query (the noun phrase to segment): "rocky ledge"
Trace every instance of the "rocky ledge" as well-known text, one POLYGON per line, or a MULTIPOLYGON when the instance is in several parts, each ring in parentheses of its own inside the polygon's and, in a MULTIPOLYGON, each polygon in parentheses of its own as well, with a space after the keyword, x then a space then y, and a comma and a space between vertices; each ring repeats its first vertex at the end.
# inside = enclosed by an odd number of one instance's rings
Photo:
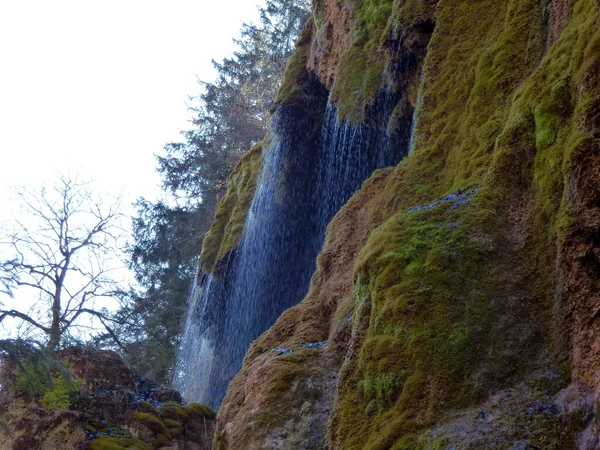
POLYGON ((123 449, 148 450, 152 449, 175 450, 209 450, 215 427, 215 412, 207 406, 199 404, 185 404, 177 391, 160 387, 146 378, 137 376, 123 361, 117 353, 110 351, 94 350, 72 347, 56 353, 48 360, 12 361, 6 358, 1 361, 0 372, 0 450, 35 450, 66 449, 116 450, 123 449))

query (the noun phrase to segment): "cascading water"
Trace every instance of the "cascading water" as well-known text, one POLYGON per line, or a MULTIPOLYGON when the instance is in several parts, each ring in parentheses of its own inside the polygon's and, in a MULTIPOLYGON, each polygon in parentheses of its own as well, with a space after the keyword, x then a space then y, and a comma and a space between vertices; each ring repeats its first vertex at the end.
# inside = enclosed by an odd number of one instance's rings
POLYGON ((317 221, 318 201, 316 197, 318 136, 311 136, 306 130, 314 129, 315 116, 322 116, 325 100, 310 114, 303 110, 287 109, 278 111, 275 116, 254 198, 247 217, 243 237, 231 261, 222 265, 225 269, 219 274, 210 275, 194 286, 189 302, 188 318, 179 354, 174 385, 189 400, 199 401, 216 407, 223 398, 228 383, 239 369, 244 355, 251 341, 272 324, 283 310, 299 302, 306 292, 320 243, 314 238, 319 234, 317 221))
POLYGON ((365 115, 370 119, 358 125, 339 119, 335 103, 326 100, 326 93, 319 83, 319 104, 311 109, 283 108, 276 112, 256 191, 246 222, 243 237, 235 253, 218 274, 205 275, 194 287, 190 297, 188 317, 180 350, 174 385, 188 401, 195 401, 218 407, 225 394, 228 384, 240 368, 245 354, 251 342, 272 325, 283 311, 300 302, 307 292, 316 264, 316 258, 323 244, 326 226, 333 216, 372 173, 376 169, 397 164, 408 152, 410 137, 412 109, 390 126, 400 95, 383 90, 365 115), (307 130, 321 130, 312 136, 307 130))
POLYGON ((405 154, 409 137, 406 126, 401 128, 399 132, 391 133, 385 127, 396 103, 394 94, 383 92, 375 104, 375 108, 383 120, 378 126, 364 124, 354 125, 347 119, 340 121, 335 103, 328 102, 322 128, 321 143, 319 147, 318 188, 320 194, 319 205, 319 248, 322 243, 325 228, 331 219, 347 201, 361 186, 364 181, 377 169, 397 164, 405 154))

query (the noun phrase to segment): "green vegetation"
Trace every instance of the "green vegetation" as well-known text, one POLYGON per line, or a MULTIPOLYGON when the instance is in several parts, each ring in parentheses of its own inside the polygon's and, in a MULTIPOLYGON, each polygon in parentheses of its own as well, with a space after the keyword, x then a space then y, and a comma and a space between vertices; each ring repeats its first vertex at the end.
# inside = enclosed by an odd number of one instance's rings
POLYGON ((184 409, 189 417, 201 417, 216 418, 216 412, 211 408, 209 406, 197 403, 190 403, 188 406, 184 407, 184 409))
MULTIPOLYGON (((252 416, 252 425, 245 433, 249 442, 261 443, 262 439, 268 436, 283 423, 289 424, 302 419, 297 411, 302 407, 303 415, 309 415, 319 413, 312 407, 306 408, 307 404, 313 404, 320 398, 321 392, 317 384, 326 381, 320 378, 319 373, 322 369, 322 359, 318 357, 320 351, 316 349, 299 349, 290 354, 280 355, 268 365, 263 378, 265 384, 261 389, 264 404, 271 407, 258 409, 252 416)), ((214 444, 219 449, 224 435, 216 434, 214 444)), ((231 383, 241 382, 238 378, 231 383)))
POLYGON ((283 106, 295 106, 306 107, 310 104, 309 75, 306 67, 307 63, 308 55, 313 34, 314 23, 311 17, 307 22, 296 44, 296 50, 289 60, 284 73, 282 83, 277 94, 277 104, 283 106))
POLYGON ((179 404, 174 402, 166 402, 160 410, 153 407, 153 406, 141 401, 138 407, 140 411, 133 412, 132 416, 133 420, 151 430, 153 434, 153 443, 154 447, 171 446, 173 440, 185 434, 185 425, 205 417, 213 420, 216 415, 215 411, 207 406, 195 403, 185 406, 179 404))
POLYGON ((167 434, 168 432, 165 426, 160 418, 156 415, 148 413, 140 412, 134 412, 133 417, 138 421, 150 429, 157 434, 167 434))
POLYGON ((58 373, 52 376, 52 387, 45 390, 40 399, 40 404, 45 411, 49 411, 61 409, 69 409, 71 395, 77 391, 81 383, 74 382, 68 377, 66 377, 62 374, 58 373))
MULTIPOLYGON (((421 103, 415 134, 415 153, 387 175, 381 205, 376 212, 384 224, 374 231, 356 261, 353 335, 362 344, 354 359, 343 367, 338 400, 333 415, 335 442, 347 449, 417 449, 418 434, 440 419, 445 412, 477 403, 492 389, 500 389, 535 368, 542 348, 559 358, 561 342, 551 339, 554 320, 555 266, 546 262, 555 258, 563 237, 575 223, 575 212, 569 201, 569 183, 565 183, 597 144, 592 117, 598 106, 599 14, 592 0, 580 0, 575 6, 570 23, 546 55, 541 18, 544 12, 535 1, 525 0, 441 1, 437 7, 436 26, 424 65, 421 103), (410 212, 406 209, 479 184, 481 189, 470 203, 456 208, 445 202, 435 208, 410 212)), ((560 449, 562 428, 552 431, 553 421, 539 425, 539 444, 560 449), (553 444, 541 438, 544 434, 558 436, 553 444)), ((428 443, 424 448, 444 448, 444 440, 428 443)), ((561 367, 561 360, 544 363, 561 367)))
POLYGON ((386 37, 384 33, 392 16, 393 0, 351 1, 355 18, 353 44, 342 55, 332 91, 333 98, 336 100, 341 117, 347 116, 356 123, 361 121, 365 104, 374 99, 381 86, 384 65, 386 57, 382 42, 386 37))
POLYGON ((158 411, 155 406, 148 402, 144 401, 140 401, 137 406, 137 408, 140 412, 152 414, 158 414, 158 411))
POLYGON ((182 435, 183 431, 183 425, 181 422, 174 420, 166 418, 165 419, 164 417, 163 422, 168 431, 169 435, 170 435, 174 438, 176 438, 182 435))
POLYGON ((185 421, 189 419, 205 417, 210 418, 216 417, 216 412, 208 406, 196 403, 192 403, 186 406, 173 402, 166 402, 159 411, 160 418, 181 421, 185 421))
POLYGON ((229 178, 227 191, 217 206, 214 221, 205 237, 200 258, 200 263, 204 269, 209 272, 213 271, 216 263, 225 255, 236 247, 242 235, 246 218, 254 195, 262 161, 263 143, 259 143, 240 160, 234 169, 229 178))
POLYGON ((81 380, 73 380, 64 363, 58 360, 45 350, 38 349, 25 341, 0 340, 0 357, 5 358, 14 365, 15 386, 17 390, 37 400, 45 411, 50 411, 69 408, 71 396, 81 387, 81 380))
POLYGON ((491 299, 498 296, 500 280, 487 276, 484 270, 487 251, 469 237, 476 220, 471 204, 455 208, 450 202, 429 210, 399 213, 374 232, 357 260, 357 303, 363 306, 360 313, 370 317, 368 330, 354 330, 365 335, 358 358, 347 370, 347 379, 338 407, 338 414, 345 430, 347 448, 357 448, 382 449, 390 448, 398 439, 414 430, 417 423, 428 422, 443 407, 463 405, 477 397, 477 393, 466 383, 468 370, 472 366, 481 347, 487 340, 492 312, 489 306, 491 299), (370 420, 377 433, 369 435, 368 429, 370 420), (350 429, 363 429, 361 433, 349 433, 350 429), (426 385, 428 394, 424 395, 426 385))
MULTIPOLYGON (((373 102, 382 88, 391 82, 386 74, 386 70, 393 58, 398 56, 398 50, 392 50, 392 41, 420 57, 426 46, 429 38, 428 33, 420 28, 423 24, 434 22, 436 1, 412 0, 405 1, 393 0, 372 0, 362 1, 352 0, 348 2, 351 6, 354 18, 351 34, 352 43, 341 55, 331 95, 335 99, 341 117, 348 117, 351 121, 359 123, 363 118, 366 106, 373 102)), ((404 85, 405 94, 413 101, 416 95, 414 86, 418 77, 418 72, 414 80, 406 79, 401 81, 404 85)))
POLYGON ((138 439, 134 438, 124 438, 104 437, 100 437, 90 443, 90 450, 97 450, 151 450, 151 447, 138 439))

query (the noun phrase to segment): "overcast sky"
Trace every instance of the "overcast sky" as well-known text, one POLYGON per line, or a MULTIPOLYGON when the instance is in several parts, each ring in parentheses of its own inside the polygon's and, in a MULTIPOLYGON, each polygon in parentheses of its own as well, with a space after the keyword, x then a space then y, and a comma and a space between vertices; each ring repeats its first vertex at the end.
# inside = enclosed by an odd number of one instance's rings
POLYGON ((0 6, 0 219, 6 214, 7 184, 37 185, 53 176, 56 171, 79 173, 81 178, 93 178, 100 191, 123 192, 126 199, 156 195, 159 179, 153 154, 160 152, 165 143, 179 139, 179 130, 188 127, 187 96, 199 93, 196 75, 205 80, 215 79, 210 59, 220 60, 231 53, 242 22, 257 21, 257 0, 175 0, 163 1, 119 0, 35 0, 11 1, 3 0, 0 6))

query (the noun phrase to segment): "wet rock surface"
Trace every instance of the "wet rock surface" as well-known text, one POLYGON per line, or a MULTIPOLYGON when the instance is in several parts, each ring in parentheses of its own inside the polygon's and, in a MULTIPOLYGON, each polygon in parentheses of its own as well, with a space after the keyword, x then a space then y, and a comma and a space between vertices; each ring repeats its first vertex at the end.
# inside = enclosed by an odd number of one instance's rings
POLYGON ((297 350, 304 349, 310 349, 319 348, 323 347, 326 343, 325 341, 316 342, 300 345, 292 348, 278 347, 271 350, 271 351, 279 355, 290 354, 297 350))

